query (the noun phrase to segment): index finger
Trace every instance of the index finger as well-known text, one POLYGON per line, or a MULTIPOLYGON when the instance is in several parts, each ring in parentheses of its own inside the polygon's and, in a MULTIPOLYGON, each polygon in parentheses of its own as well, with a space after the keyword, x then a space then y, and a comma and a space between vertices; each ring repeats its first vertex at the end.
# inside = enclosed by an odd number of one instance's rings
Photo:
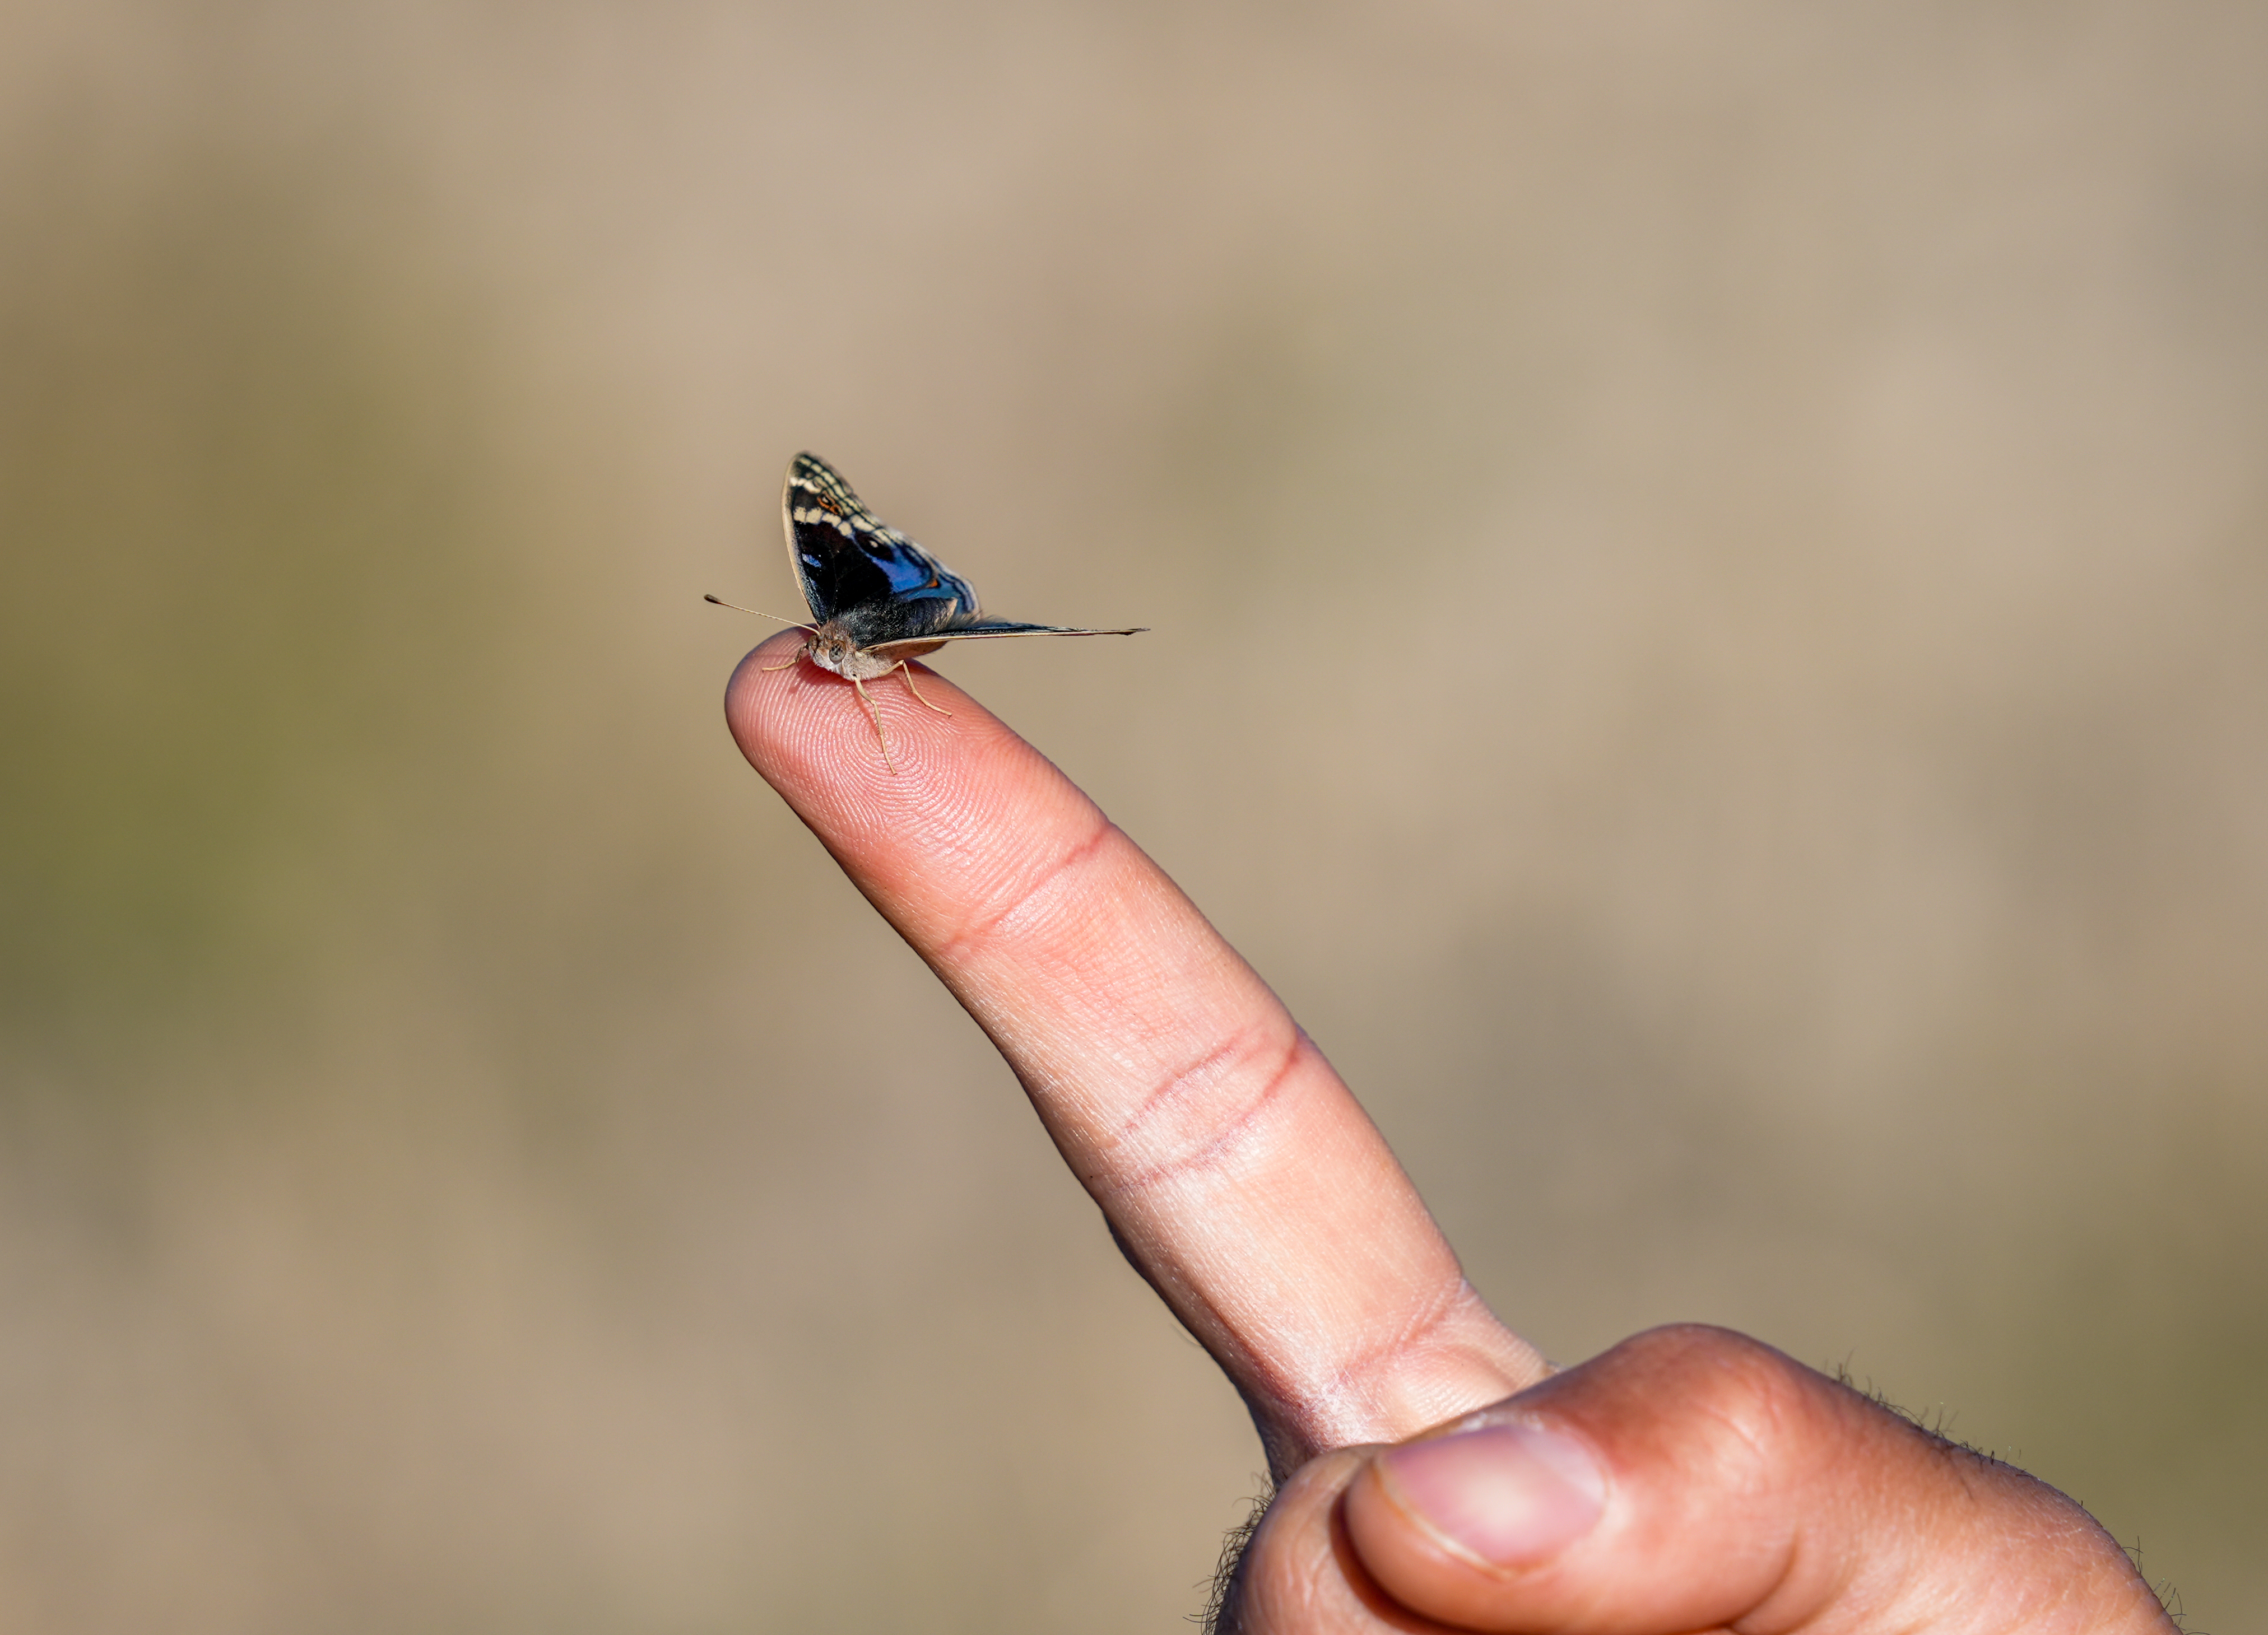
POLYGON ((924 670, 921 693, 952 716, 924 708, 890 677, 866 688, 890 739, 894 774, 847 682, 792 660, 803 638, 784 631, 744 659, 727 689, 726 719, 743 752, 997 1045, 1125 1252, 1244 1396, 1279 1477, 1329 1447, 1395 1441, 1526 1388, 1548 1372, 1540 1356, 1488 1312, 1390 1151, 1351 1093, 1273 994, 1156 865, 1046 759, 957 688, 924 670))

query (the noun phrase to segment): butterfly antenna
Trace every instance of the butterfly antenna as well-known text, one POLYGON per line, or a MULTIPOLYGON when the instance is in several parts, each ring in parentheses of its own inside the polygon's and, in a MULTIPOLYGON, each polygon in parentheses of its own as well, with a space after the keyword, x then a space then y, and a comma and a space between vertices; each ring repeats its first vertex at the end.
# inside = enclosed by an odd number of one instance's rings
POLYGON ((759 610, 728 602, 712 594, 704 593, 703 600, 711 604, 772 620, 788 627, 815 630, 807 621, 790 620, 759 610))

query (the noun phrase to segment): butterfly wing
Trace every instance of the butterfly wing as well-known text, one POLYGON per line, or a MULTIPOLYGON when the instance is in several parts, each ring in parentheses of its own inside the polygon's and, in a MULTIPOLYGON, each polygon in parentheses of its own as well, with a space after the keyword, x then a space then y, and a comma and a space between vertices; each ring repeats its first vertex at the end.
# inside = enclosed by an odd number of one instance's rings
POLYGON ((1137 634, 1137 628, 1108 629, 1061 627, 985 619, 973 588, 899 531, 880 521, 831 466, 808 452, 798 455, 789 468, 782 498, 784 529, 792 564, 814 619, 848 636, 857 649, 889 657, 917 657, 946 641, 1029 636, 1137 634))
POLYGON ((974 589, 899 531, 881 522, 832 467, 814 454, 802 453, 791 463, 783 493, 784 524, 791 558, 813 615, 821 623, 837 623, 863 648, 918 638, 943 627, 981 620, 974 589))
POLYGON ((904 656, 915 656, 948 641, 1051 635, 1068 636, 1141 634, 1149 627, 1099 628, 1057 627, 1005 620, 980 620, 951 628, 934 631, 917 638, 873 643, 867 649, 888 656, 895 647, 909 649, 904 656))

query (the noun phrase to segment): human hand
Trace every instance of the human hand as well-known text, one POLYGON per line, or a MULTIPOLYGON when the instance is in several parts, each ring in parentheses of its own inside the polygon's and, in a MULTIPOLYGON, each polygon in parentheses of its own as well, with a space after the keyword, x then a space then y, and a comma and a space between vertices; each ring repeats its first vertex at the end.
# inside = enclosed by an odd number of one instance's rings
POLYGON ((1701 1327, 1653 1331, 1562 1373, 1488 1312, 1373 1125, 1278 1000, 1157 868, 1051 765, 951 684, 924 671, 922 689, 952 720, 876 685, 898 767, 889 773, 845 683, 791 659, 804 638, 784 631, 743 660, 726 693, 726 719, 744 752, 997 1045, 1127 1256, 1228 1375, 1250 1410, 1280 1490, 1244 1561, 1222 1627, 1276 1635, 1463 1630, 1645 1635, 1696 1631, 2146 1631, 2174 1627, 2121 1551, 2075 1504, 2011 1468, 1956 1448, 1754 1340, 1701 1327))

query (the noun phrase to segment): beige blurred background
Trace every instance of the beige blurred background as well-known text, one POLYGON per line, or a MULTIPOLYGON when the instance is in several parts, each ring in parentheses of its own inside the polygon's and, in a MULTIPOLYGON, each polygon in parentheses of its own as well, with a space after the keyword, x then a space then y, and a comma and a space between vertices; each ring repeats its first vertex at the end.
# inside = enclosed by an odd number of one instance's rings
POLYGON ((0 1627, 21 1635, 1171 1630, 1260 1464, 1235 1400, 1124 1267, 984 1043, 738 759, 718 719, 725 675, 764 629, 697 597, 794 605, 776 517, 784 459, 811 446, 1013 617, 1154 626, 1140 641, 952 653, 943 664, 1090 788, 1246 949, 1366 1096, 1502 1314, 1563 1360, 1667 1319, 1719 1320, 1852 1374, 2077 1494, 2220 1635, 2268 1623, 2268 11, 2241 3, 1769 5, 719 4, 713 0, 11 0, 0 25, 0 1627))

